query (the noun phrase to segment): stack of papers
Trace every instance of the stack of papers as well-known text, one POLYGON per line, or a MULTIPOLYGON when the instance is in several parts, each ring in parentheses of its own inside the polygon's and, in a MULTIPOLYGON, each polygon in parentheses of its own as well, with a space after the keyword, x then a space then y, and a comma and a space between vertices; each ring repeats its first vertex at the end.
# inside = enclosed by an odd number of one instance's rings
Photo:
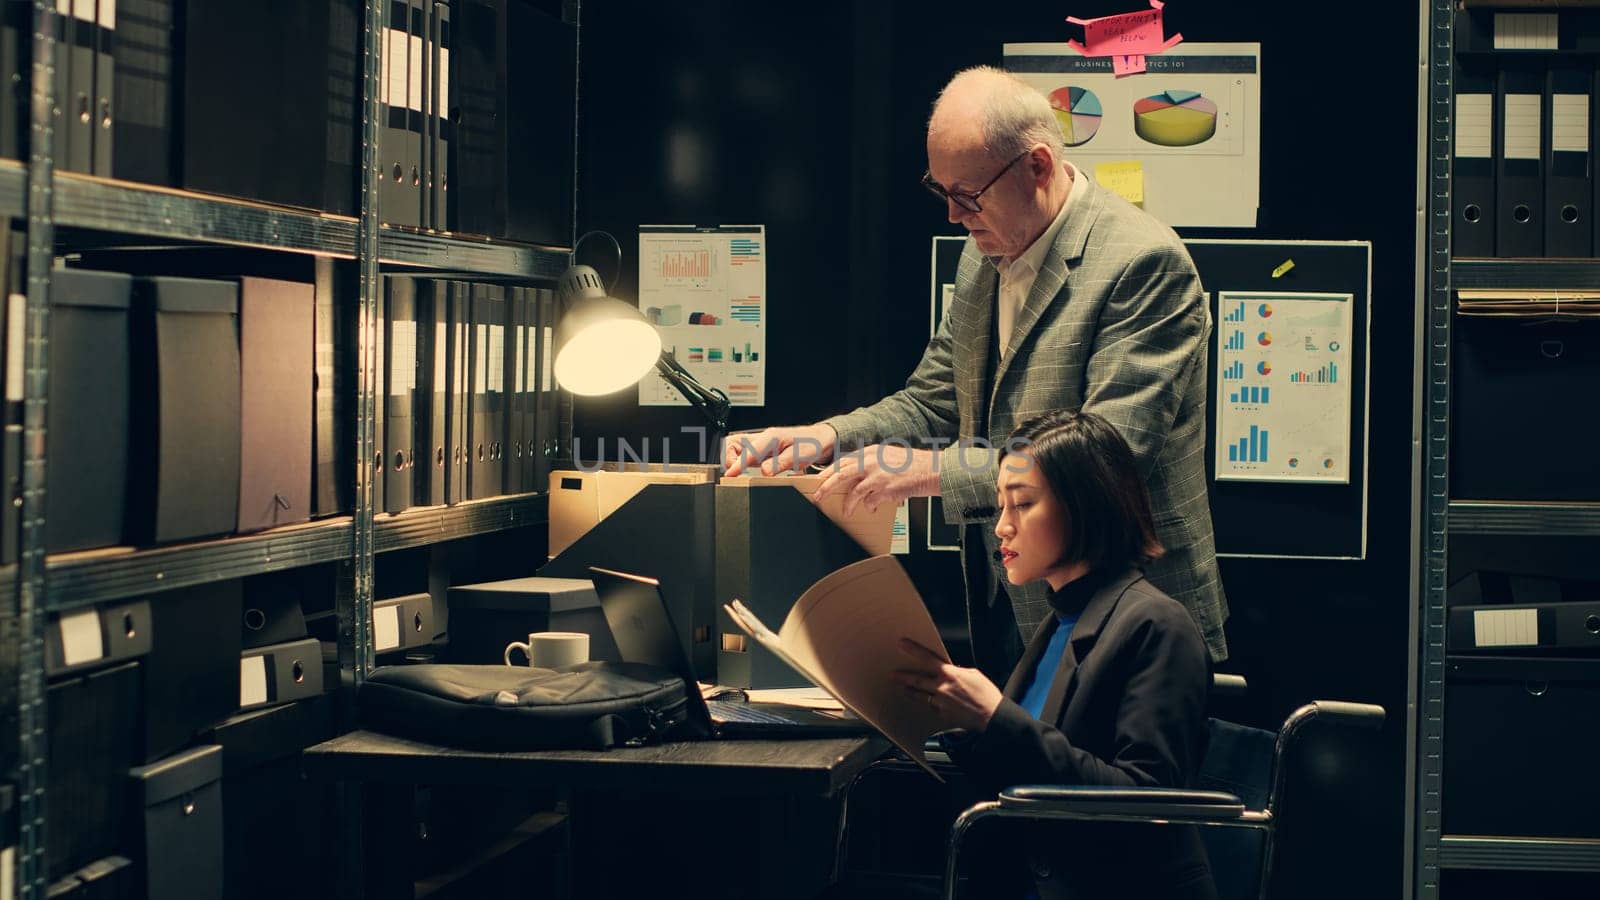
POLYGON ((1497 290, 1464 289, 1458 291, 1458 312, 1461 316, 1518 318, 1591 317, 1600 316, 1600 290, 1551 290, 1547 289, 1497 290))

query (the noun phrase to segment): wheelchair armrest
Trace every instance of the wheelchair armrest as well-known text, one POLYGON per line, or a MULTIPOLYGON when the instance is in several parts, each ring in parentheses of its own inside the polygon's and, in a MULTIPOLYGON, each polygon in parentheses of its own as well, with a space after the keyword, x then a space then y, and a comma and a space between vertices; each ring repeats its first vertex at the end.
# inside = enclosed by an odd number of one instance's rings
POLYGON ((1355 702, 1324 700, 1317 700, 1308 705, 1315 708, 1316 716, 1332 723, 1346 726, 1373 729, 1381 727, 1385 720, 1386 712, 1382 706, 1355 702))
POLYGON ((1179 819, 1186 818, 1217 819, 1240 818, 1246 810, 1244 802, 1237 796, 1223 792, 1152 787, 1129 787, 1094 785, 1020 785, 1003 790, 998 797, 1001 808, 1021 812, 1060 813, 1149 817, 1153 819, 1179 819))

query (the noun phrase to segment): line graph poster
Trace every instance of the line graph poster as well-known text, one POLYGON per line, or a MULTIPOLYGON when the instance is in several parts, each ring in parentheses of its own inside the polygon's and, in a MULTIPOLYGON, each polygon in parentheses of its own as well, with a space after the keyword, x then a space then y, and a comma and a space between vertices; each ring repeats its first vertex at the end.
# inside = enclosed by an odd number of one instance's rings
MULTIPOLYGON (((725 391, 735 406, 764 405, 765 361, 766 248, 762 225, 732 226, 648 225, 640 227, 639 262, 639 306, 661 334, 663 345, 702 384, 725 391)), ((688 405, 681 395, 653 371, 639 383, 639 403, 643 406, 688 405)))
POLYGON ((1068 160, 1081 170, 1093 173, 1098 163, 1140 162, 1144 210, 1170 226, 1256 227, 1259 198, 1261 90, 1260 45, 1256 43, 1183 43, 1162 54, 1147 56, 1145 73, 1118 78, 1109 59, 1085 57, 1059 43, 1008 43, 1003 46, 1004 67, 1048 97, 1061 128, 1068 160))
POLYGON ((1351 355, 1353 304, 1352 294, 1219 291, 1219 320, 1216 324, 1217 380, 1214 396, 1216 480, 1290 481, 1347 484, 1350 480, 1350 442, 1352 422, 1351 355))

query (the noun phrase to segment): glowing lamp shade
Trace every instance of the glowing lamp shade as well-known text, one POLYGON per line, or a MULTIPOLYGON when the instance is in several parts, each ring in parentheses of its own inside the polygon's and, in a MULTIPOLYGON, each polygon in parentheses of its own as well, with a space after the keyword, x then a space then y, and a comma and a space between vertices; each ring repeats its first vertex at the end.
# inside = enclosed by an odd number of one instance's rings
POLYGON ((634 385, 654 367, 661 354, 662 347, 659 335, 640 310, 616 298, 589 295, 576 300, 560 321, 553 339, 555 380, 559 385, 575 394, 589 396, 608 394, 634 385))

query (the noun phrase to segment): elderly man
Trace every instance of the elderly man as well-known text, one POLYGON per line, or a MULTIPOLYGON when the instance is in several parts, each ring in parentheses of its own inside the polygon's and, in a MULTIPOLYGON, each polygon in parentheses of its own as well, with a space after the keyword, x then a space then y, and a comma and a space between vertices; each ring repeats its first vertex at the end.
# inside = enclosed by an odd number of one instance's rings
POLYGON ((809 426, 774 428, 732 439, 725 452, 730 477, 757 463, 768 474, 833 460, 823 491, 848 489, 847 505, 897 503, 910 496, 942 496, 948 521, 963 524, 970 624, 979 667, 1004 677, 1040 621, 1050 613, 1045 585, 1009 586, 997 558, 993 527, 997 450, 1017 423, 1053 409, 1090 410, 1113 423, 1132 448, 1150 489, 1156 527, 1168 554, 1148 568, 1149 579, 1191 611, 1215 660, 1225 659, 1226 602, 1218 574, 1204 472, 1208 307, 1194 266, 1174 231, 1102 188, 1063 158, 1061 134, 1043 95, 1003 70, 982 66, 956 74, 936 102, 927 133, 928 170, 922 183, 946 202, 949 219, 970 232, 957 273, 953 303, 904 389, 867 407, 809 426))

